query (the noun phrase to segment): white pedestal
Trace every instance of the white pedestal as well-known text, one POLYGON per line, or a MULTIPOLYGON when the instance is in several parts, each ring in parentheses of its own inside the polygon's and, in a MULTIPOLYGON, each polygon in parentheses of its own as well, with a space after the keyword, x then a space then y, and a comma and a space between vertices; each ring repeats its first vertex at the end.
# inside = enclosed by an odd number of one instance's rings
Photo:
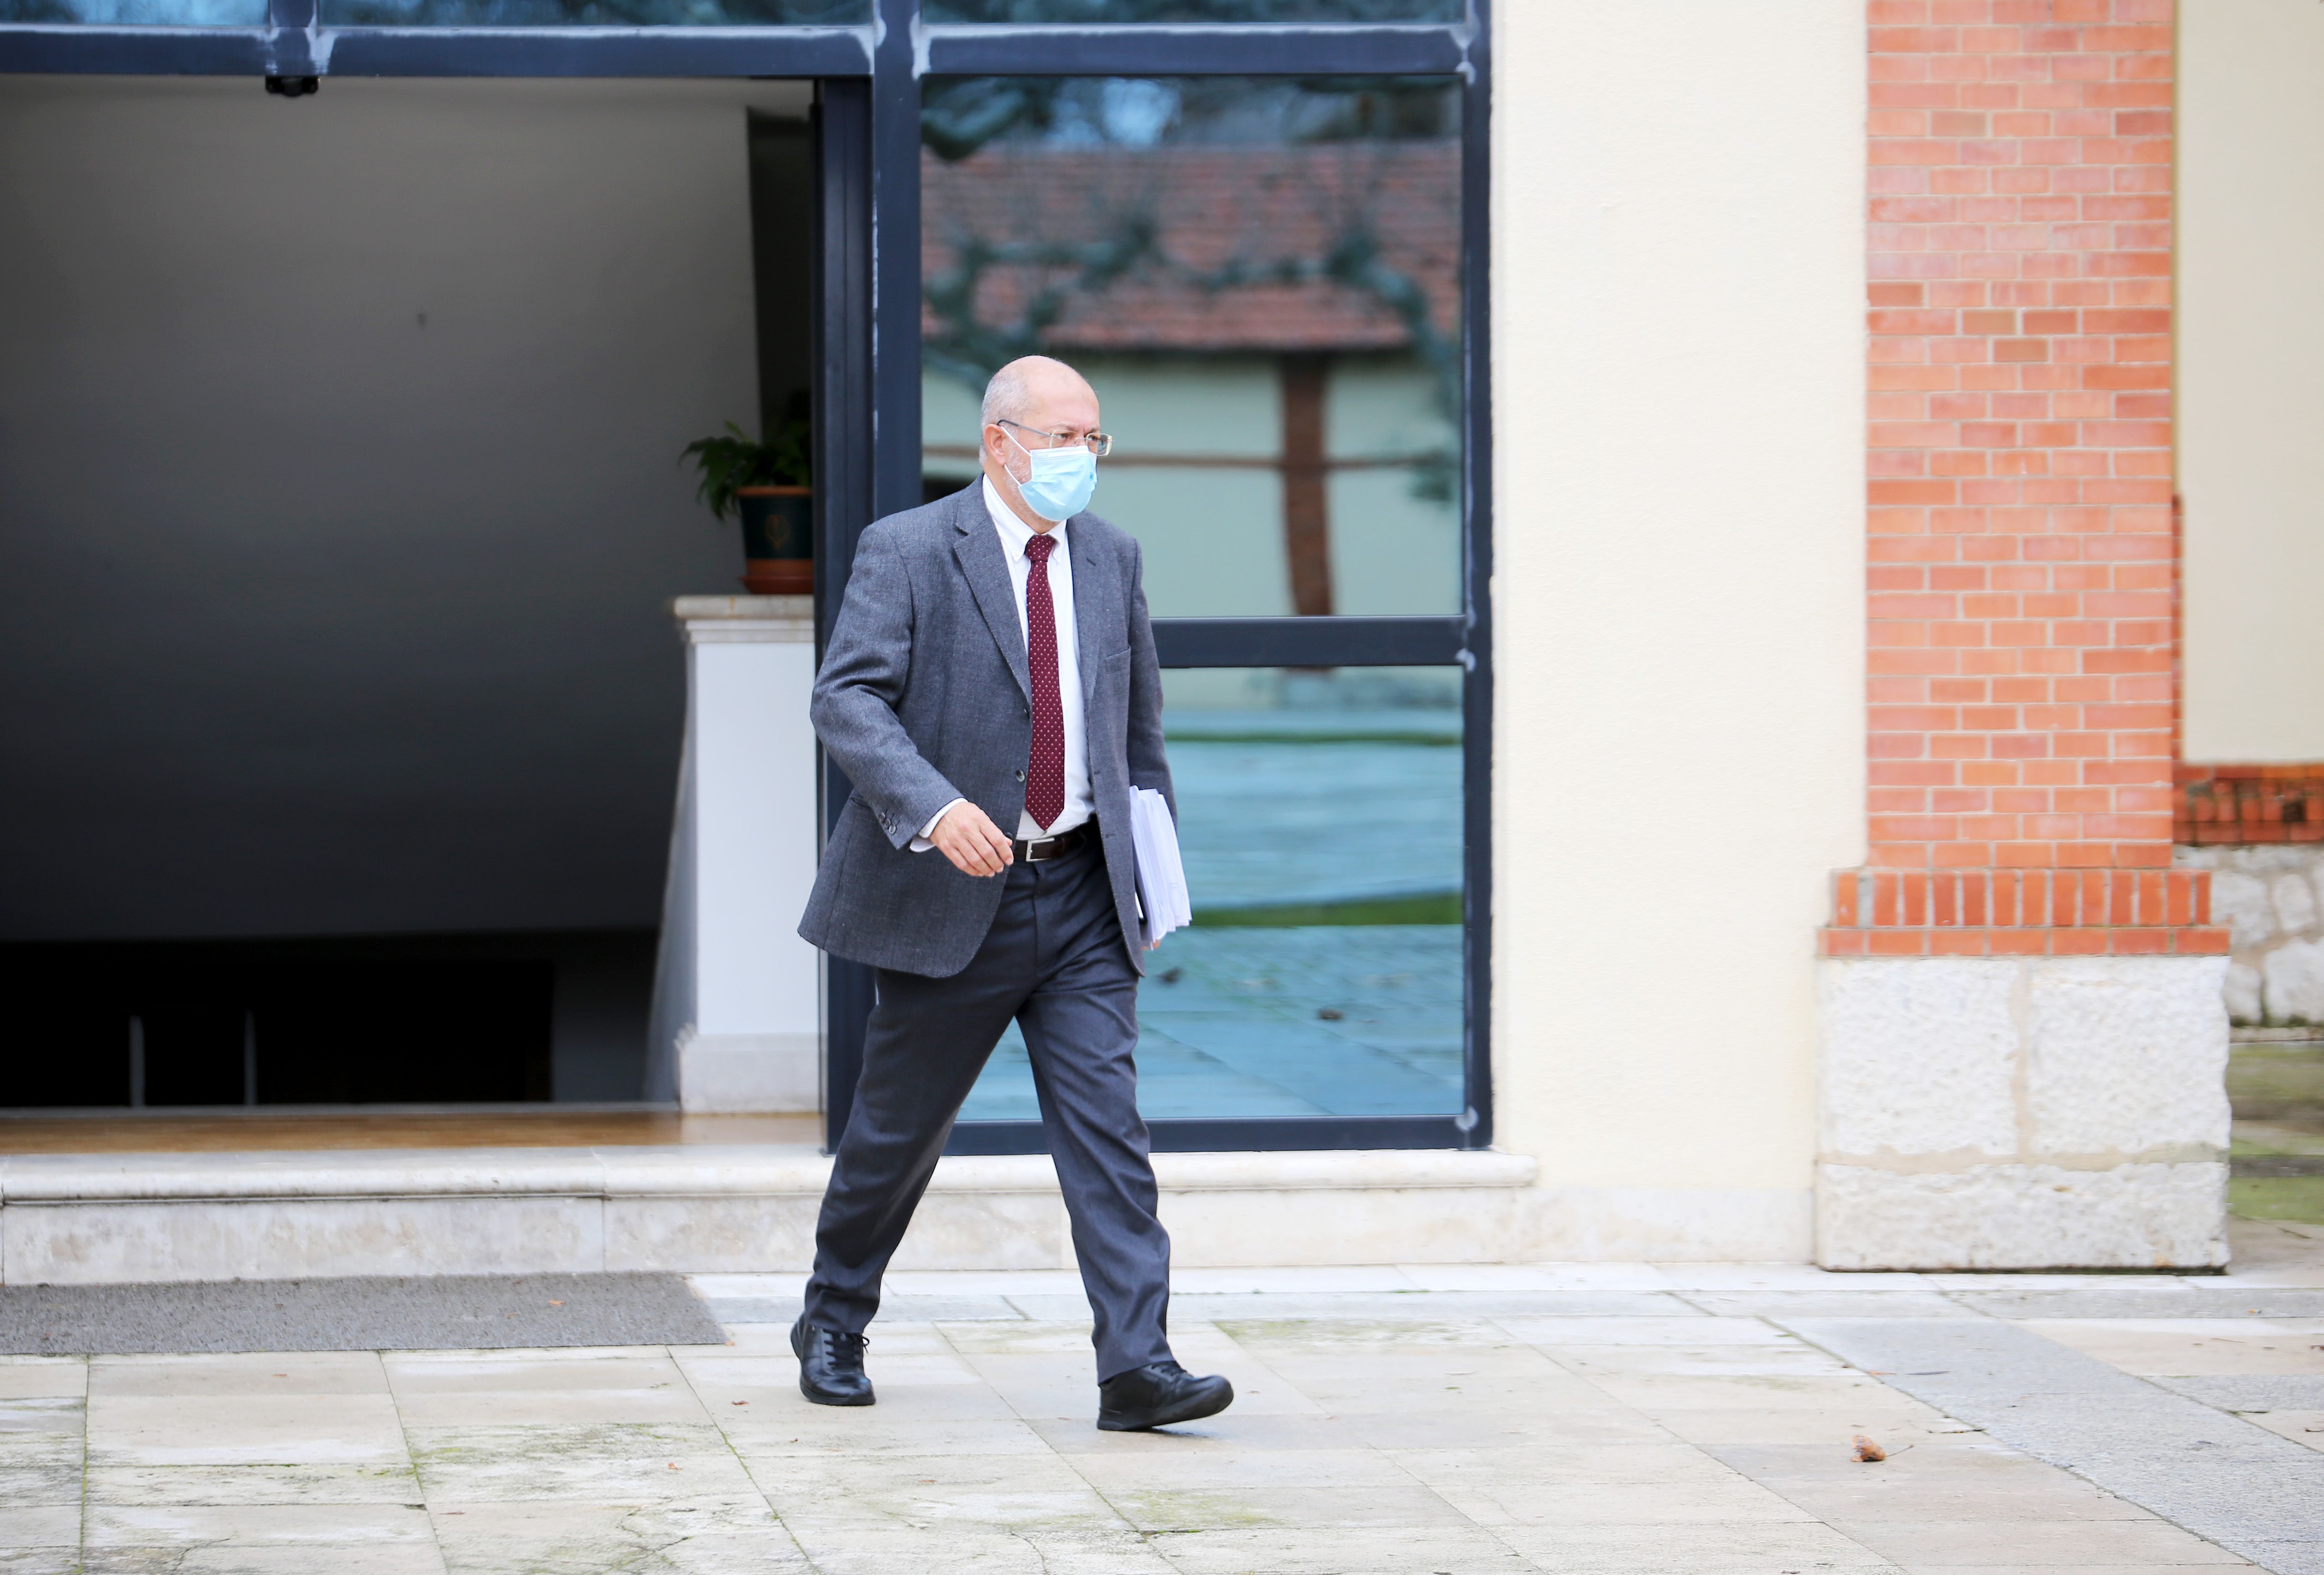
POLYGON ((2220 991, 2227 959, 2203 956, 1831 959, 1821 962, 1821 1158, 1817 1176, 1817 1263, 1835 1270, 2205 1269, 2224 1265, 2229 1111, 2224 1083, 2229 1032, 2220 991))
POLYGON ((795 932, 816 868, 816 746, 807 711, 814 669, 812 601, 807 597, 687 597, 673 604, 688 651, 688 710, 657 977, 647 1098, 675 1098, 687 1113, 814 1112, 821 1107, 820 953, 795 932))

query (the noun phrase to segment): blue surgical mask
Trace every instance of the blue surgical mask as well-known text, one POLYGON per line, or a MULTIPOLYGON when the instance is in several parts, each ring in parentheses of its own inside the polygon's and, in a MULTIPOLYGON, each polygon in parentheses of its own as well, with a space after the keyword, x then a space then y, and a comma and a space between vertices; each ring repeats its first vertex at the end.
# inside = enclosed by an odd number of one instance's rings
POLYGON ((1044 519, 1060 523, 1084 510, 1092 498, 1096 478, 1096 457, 1082 443, 1035 451, 1016 444, 1030 461, 1030 477, 1018 482, 1019 491, 1028 507, 1044 519))

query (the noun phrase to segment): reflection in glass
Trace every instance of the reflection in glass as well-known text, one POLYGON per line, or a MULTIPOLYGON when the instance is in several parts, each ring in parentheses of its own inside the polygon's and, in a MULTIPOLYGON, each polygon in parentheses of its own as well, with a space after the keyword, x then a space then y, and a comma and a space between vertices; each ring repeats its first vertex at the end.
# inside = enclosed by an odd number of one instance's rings
POLYGON ((1459 526, 1461 170, 1457 90, 1443 79, 932 79, 923 107, 924 430, 930 494, 964 483, 976 471, 977 397, 992 369, 1034 351, 1067 358, 1092 378, 1117 446, 1102 466, 1093 510, 1141 538, 1150 608, 1157 616, 1453 613, 1461 608, 1459 526))
MULTIPOLYGON (((1165 674, 1166 726, 1194 922, 1149 955, 1139 1001, 1140 1108, 1148 1119, 1282 1116, 1455 1115, 1464 1108, 1461 671, 1445 667, 1307 672, 1271 669, 1173 670, 1165 674)), ((1038 1119, 1024 1041, 1012 1025, 970 1098, 963 1120, 1038 1119)))
POLYGON ((320 0, 321 19, 328 25, 348 27, 760 26, 856 23, 869 20, 871 0, 320 0))
POLYGON ((931 23, 1238 23, 1459 22, 1463 16, 1462 0, 924 0, 923 14, 931 23))
POLYGON ((0 24, 33 23, 75 23, 105 26, 240 27, 263 26, 267 22, 267 0, 0 0, 0 24))

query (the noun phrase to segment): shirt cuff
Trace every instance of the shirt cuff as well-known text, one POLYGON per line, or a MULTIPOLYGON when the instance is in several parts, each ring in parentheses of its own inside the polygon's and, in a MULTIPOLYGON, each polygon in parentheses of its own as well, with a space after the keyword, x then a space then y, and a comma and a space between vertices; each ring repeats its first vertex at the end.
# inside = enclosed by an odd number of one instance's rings
POLYGON ((956 798, 948 802, 926 822, 908 845, 911 852, 918 853, 928 851, 935 846, 930 838, 936 827, 952 808, 965 801, 964 798, 956 798))

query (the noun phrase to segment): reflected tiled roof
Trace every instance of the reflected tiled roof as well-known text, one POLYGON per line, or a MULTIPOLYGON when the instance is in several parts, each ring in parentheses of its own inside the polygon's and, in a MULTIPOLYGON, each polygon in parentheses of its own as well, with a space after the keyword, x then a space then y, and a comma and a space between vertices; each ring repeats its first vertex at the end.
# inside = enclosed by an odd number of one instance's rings
POLYGON ((1452 141, 1324 143, 1288 148, 1197 146, 1142 149, 995 144, 956 164, 923 153, 923 273, 934 300, 924 310, 924 331, 938 344, 955 336, 964 258, 978 264, 965 298, 978 328, 1010 331, 1025 322, 1029 307, 1054 313, 1038 342, 1052 349, 1298 350, 1395 348, 1413 343, 1409 317, 1419 314, 1437 336, 1452 337, 1459 320, 1460 146, 1452 141))

